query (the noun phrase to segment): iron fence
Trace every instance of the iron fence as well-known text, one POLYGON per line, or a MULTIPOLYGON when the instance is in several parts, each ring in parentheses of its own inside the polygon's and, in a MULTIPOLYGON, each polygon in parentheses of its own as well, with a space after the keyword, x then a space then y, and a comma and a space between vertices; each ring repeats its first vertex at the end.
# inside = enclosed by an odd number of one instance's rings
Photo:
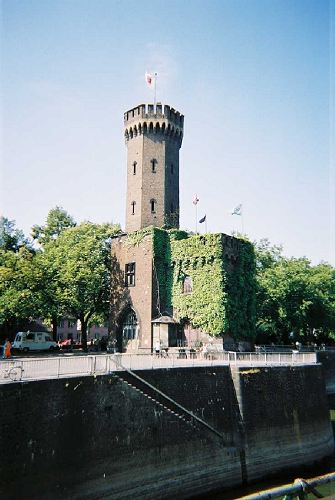
POLYGON ((106 354, 71 356, 58 356, 43 358, 19 358, 0 361, 0 383, 49 379, 106 374, 126 368, 132 370, 139 370, 204 366, 236 365, 243 366, 249 366, 301 364, 317 364, 316 353, 301 352, 293 353, 255 353, 221 352, 202 353, 192 350, 188 351, 184 349, 179 352, 155 354, 106 354))

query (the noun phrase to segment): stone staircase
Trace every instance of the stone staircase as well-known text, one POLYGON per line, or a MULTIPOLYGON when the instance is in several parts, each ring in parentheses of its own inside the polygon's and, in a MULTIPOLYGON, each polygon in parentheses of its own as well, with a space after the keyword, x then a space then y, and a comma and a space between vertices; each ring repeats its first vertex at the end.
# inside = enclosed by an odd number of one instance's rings
POLYGON ((205 431, 207 436, 218 441, 220 445, 235 451, 237 449, 226 442, 226 437, 205 421, 200 418, 167 395, 134 372, 124 367, 124 371, 117 371, 114 375, 120 379, 133 389, 160 407, 165 411, 175 416, 185 423, 203 434, 205 431))

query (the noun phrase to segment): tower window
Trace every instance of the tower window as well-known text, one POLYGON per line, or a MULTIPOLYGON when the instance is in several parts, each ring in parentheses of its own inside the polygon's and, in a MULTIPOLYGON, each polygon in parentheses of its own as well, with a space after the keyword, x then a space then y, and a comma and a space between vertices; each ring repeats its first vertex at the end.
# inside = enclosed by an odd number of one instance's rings
POLYGON ((171 163, 170 168, 171 174, 175 173, 174 172, 174 165, 172 164, 171 163))
POLYGON ((135 262, 131 262, 133 263, 127 263, 125 266, 125 286, 127 287, 131 286, 135 286, 135 262))
POLYGON ((136 171, 137 163, 135 160, 133 163, 133 175, 136 175, 136 171))
POLYGON ((134 201, 131 202, 132 211, 132 215, 136 214, 135 213, 135 208, 136 202, 134 201))
POLYGON ((152 199, 150 200, 151 212, 152 213, 156 213, 156 200, 152 199))
POLYGON ((157 161, 156 159, 152 159, 151 161, 152 173, 156 173, 157 161))

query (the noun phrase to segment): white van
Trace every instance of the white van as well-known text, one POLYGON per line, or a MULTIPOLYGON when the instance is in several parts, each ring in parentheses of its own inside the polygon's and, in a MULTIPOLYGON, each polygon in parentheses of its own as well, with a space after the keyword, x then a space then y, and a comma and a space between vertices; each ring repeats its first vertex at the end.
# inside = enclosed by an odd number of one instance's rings
POLYGON ((57 349, 57 343, 53 341, 49 334, 46 332, 31 332, 17 332, 16 336, 12 345, 12 349, 16 349, 25 352, 34 351, 38 351, 47 350, 52 351, 57 349))

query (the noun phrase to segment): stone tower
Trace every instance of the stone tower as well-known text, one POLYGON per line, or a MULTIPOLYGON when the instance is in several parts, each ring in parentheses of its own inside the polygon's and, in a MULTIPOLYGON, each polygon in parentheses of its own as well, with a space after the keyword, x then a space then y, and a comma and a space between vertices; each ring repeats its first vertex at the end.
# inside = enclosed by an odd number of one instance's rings
POLYGON ((127 233, 151 226, 160 227, 165 226, 179 228, 179 150, 182 145, 184 116, 169 106, 159 104, 155 106, 142 104, 128 111, 124 115, 125 138, 127 147, 127 168, 126 229, 127 233))

